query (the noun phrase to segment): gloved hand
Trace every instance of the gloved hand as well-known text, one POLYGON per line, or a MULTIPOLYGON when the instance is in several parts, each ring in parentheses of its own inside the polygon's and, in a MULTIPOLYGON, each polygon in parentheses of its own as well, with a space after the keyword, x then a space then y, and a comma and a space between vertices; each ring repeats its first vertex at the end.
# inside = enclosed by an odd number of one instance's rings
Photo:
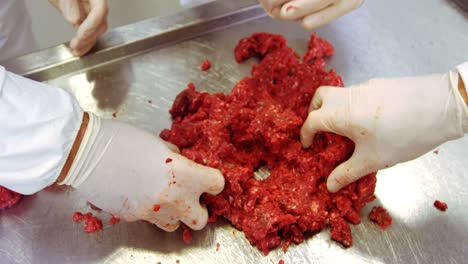
POLYGON ((311 103, 309 115, 301 130, 301 140, 304 147, 309 147, 313 141, 315 133, 319 131, 326 131, 335 133, 349 138, 355 142, 355 151, 351 158, 336 168, 330 175, 327 181, 327 186, 330 191, 335 192, 365 175, 371 172, 391 167, 399 163, 414 159, 424 154, 444 142, 462 137, 468 130, 468 110, 458 90, 458 77, 453 73, 442 75, 434 75, 422 77, 389 79, 373 79, 365 83, 345 89, 334 87, 319 87, 311 103))
POLYGON ((90 114, 89 123, 73 163, 65 179, 60 184, 72 185, 80 194, 94 205, 127 221, 144 220, 154 223, 162 229, 168 231, 173 231, 177 229, 181 221, 191 228, 197 230, 201 229, 206 225, 208 216, 207 210, 200 204, 199 200, 202 193, 218 194, 224 187, 224 177, 218 170, 200 165, 178 154, 178 148, 166 143, 153 134, 126 124, 109 120, 102 120, 90 114))
POLYGON ((316 28, 328 23, 337 18, 361 6, 364 0, 258 0, 263 5, 265 9, 273 18, 294 21, 302 20, 303 27, 310 29, 316 28))
POLYGON ((74 26, 77 30, 76 36, 70 41, 70 47, 75 56, 81 56, 87 53, 94 45, 97 41, 98 37, 107 31, 107 27, 108 5, 107 0, 49 0, 50 3, 63 15, 66 20, 74 26))

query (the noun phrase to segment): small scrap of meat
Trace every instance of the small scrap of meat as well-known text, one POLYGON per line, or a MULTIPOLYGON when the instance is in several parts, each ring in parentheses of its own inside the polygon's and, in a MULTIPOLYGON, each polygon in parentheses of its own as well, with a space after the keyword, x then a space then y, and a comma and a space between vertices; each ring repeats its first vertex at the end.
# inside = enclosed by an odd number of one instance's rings
POLYGON ((438 210, 442 211, 446 211, 448 208, 447 204, 438 200, 437 199, 434 203, 434 205, 438 210))
POLYGON ((153 210, 154 212, 158 212, 160 210, 161 206, 158 204, 154 204, 153 206, 153 210))
POLYGON ((84 229, 86 233, 92 233, 102 230, 103 226, 102 221, 98 218, 93 216, 89 218, 86 218, 85 220, 85 224, 84 229))
POLYGON ((79 212, 75 212, 73 215, 73 221, 75 222, 79 222, 84 221, 84 231, 87 233, 93 233, 102 230, 103 225, 101 220, 98 218, 92 215, 92 213, 87 213, 83 215, 83 214, 79 212))
POLYGON ((211 62, 207 59, 205 59, 201 65, 200 67, 202 71, 208 71, 211 67, 211 62))
POLYGON ((187 84, 187 89, 194 90, 196 89, 195 85, 191 82, 187 84))
POLYGON ((89 202, 87 202, 87 205, 93 210, 100 212, 103 210, 93 204, 89 202))
POLYGON ((278 263, 279 264, 285 264, 285 261, 282 259, 280 259, 278 263))
POLYGON ((73 221, 76 222, 80 222, 82 221, 84 216, 83 214, 79 212, 75 212, 73 215, 73 221))
POLYGON ((219 251, 220 247, 220 243, 216 243, 216 251, 219 251))
POLYGON ((382 230, 386 230, 392 223, 392 219, 387 210, 382 207, 378 206, 377 207, 373 207, 369 215, 370 220, 376 223, 382 230))
POLYGON ((0 210, 2 209, 6 209, 11 207, 18 203, 21 199, 23 195, 20 194, 0 186, 0 210))
POLYGON ((111 215, 111 219, 109 220, 109 224, 114 225, 119 223, 120 222, 120 218, 115 217, 112 213, 111 215))
POLYGON ((189 228, 185 226, 183 226, 183 240, 185 244, 190 244, 192 240, 192 236, 191 232, 189 228))
POLYGON ((439 150, 437 150, 433 151, 434 154, 438 155, 439 154, 439 150))
POLYGON ((167 158, 165 161, 165 163, 169 163, 173 161, 172 160, 171 158, 167 158))
POLYGON ((117 116, 117 112, 113 112, 112 115, 113 118, 116 118, 117 116))

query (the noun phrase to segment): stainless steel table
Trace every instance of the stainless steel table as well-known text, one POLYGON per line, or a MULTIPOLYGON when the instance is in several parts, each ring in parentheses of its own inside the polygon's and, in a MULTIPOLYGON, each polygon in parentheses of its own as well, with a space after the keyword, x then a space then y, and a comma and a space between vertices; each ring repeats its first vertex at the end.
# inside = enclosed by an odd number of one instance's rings
MULTIPOLYGON (((113 226, 105 225, 103 232, 90 235, 83 233, 82 226, 72 222, 72 213, 77 210, 87 212, 86 202, 69 189, 46 190, 24 199, 19 206, 0 213, 0 263, 177 263, 277 263, 280 258, 289 263, 467 263, 468 256, 468 193, 463 186, 468 182, 468 137, 442 146, 438 155, 430 153, 417 160, 380 172, 376 192, 378 199, 373 203, 385 206, 393 217, 395 223, 384 233, 365 216, 373 205, 366 206, 362 224, 351 228, 356 242, 352 248, 345 249, 330 240, 327 232, 323 232, 308 239, 298 246, 291 246, 286 254, 277 249, 265 257, 248 243, 243 234, 223 222, 211 225, 201 232, 194 232, 194 242, 188 246, 182 243, 181 232, 165 233, 145 222, 123 223, 113 226), (436 198, 448 203, 449 209, 445 214, 435 209, 432 204, 436 198)), ((211 91, 229 91, 237 80, 248 74, 252 60, 244 65, 236 65, 232 50, 239 39, 259 30, 284 34, 299 52, 305 51, 309 33, 296 24, 272 21, 253 0, 235 1, 221 1, 171 17, 155 18, 113 30, 105 35, 94 52, 80 60, 72 57, 64 44, 3 63, 11 70, 65 89, 75 94, 83 108, 105 118, 112 118, 112 113, 117 112, 117 118, 157 133, 170 125, 168 110, 175 96, 192 80, 199 88, 211 91), (205 57, 213 62, 213 68, 208 72, 201 72, 198 67, 205 57)), ((468 59, 468 16, 450 2, 442 0, 409 1, 403 0, 385 1, 369 0, 361 9, 318 30, 319 34, 332 42, 337 50, 330 64, 344 77, 346 84, 353 84, 377 76, 383 77, 413 75, 443 72, 468 59)), ((108 219, 108 215, 101 213, 102 219, 108 219)))

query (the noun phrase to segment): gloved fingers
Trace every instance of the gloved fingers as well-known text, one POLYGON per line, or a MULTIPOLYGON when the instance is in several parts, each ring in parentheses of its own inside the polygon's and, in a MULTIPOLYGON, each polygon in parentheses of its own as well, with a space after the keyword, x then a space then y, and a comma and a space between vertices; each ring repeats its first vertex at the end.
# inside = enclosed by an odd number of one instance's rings
POLYGON ((276 7, 274 8, 268 13, 270 17, 277 19, 281 18, 280 17, 281 9, 281 7, 276 7))
POLYGON ((107 13, 108 13, 107 9, 101 8, 93 8, 84 21, 80 25, 78 29, 76 37, 80 40, 88 39, 97 35, 95 34, 101 33, 107 29, 107 13))
POLYGON ((342 188, 366 175, 375 171, 378 169, 375 155, 371 155, 361 150, 358 145, 355 151, 351 158, 334 169, 327 179, 327 187, 330 192, 337 192, 342 188))
POLYGON ((140 218, 138 216, 130 214, 130 213, 121 214, 119 213, 113 213, 114 216, 126 222, 132 222, 140 220, 140 218))
POLYGON ((74 26, 77 26, 82 23, 82 21, 86 18, 86 14, 80 4, 78 0, 70 0, 66 1, 60 0, 49 0, 49 3, 53 6, 60 12, 67 22, 68 22, 74 26))
POLYGON ((75 56, 81 56, 85 54, 92 49, 100 35, 107 31, 107 24, 105 24, 100 26, 98 30, 94 32, 94 35, 84 39, 83 38, 79 39, 78 34, 70 43, 70 47, 75 56))
POLYGON ((298 20, 303 18, 308 15, 315 13, 327 7, 337 0, 294 0, 289 2, 281 7, 280 18, 287 20, 298 20))
POLYGON ((156 212, 152 211, 145 214, 142 218, 157 225, 157 226, 166 231, 171 232, 176 230, 182 222, 194 230, 199 230, 206 226, 208 219, 208 211, 199 202, 199 195, 197 194, 193 195, 187 194, 182 198, 185 200, 177 200, 170 203, 172 204, 161 204, 160 210, 156 212))
POLYGON ((178 207, 174 202, 168 203, 164 203, 164 202, 160 204, 160 209, 157 211, 154 210, 154 206, 150 209, 145 212, 142 218, 143 219, 155 224, 160 228, 168 232, 172 232, 176 230, 180 225, 180 212, 178 207))
POLYGON ((215 195, 221 192, 224 188, 225 181, 223 176, 219 170, 209 167, 198 164, 180 155, 175 155, 176 162, 173 166, 173 170, 176 178, 181 176, 185 178, 185 181, 190 181, 185 184, 192 184, 189 186, 193 189, 194 188, 198 188, 193 191, 199 194, 206 192, 207 193, 215 195))
POLYGON ((329 116, 324 110, 320 109, 315 111, 310 112, 308 116, 301 129, 301 142, 304 148, 308 148, 312 144, 315 134, 320 131, 329 132, 335 132, 329 123, 329 116))
POLYGON ((214 195, 221 193, 223 191, 225 183, 224 177, 220 171, 216 169, 196 164, 196 169, 194 170, 195 178, 198 178, 201 188, 201 193, 208 193, 214 195))
POLYGON ((163 230, 167 232, 172 232, 176 231, 179 227, 180 225, 180 221, 166 221, 154 218, 150 220, 148 220, 148 221, 156 225, 163 230))
POLYGON ((280 10, 282 5, 292 0, 259 0, 260 4, 262 4, 266 12, 271 16, 274 9, 280 10))
POLYGON ((208 213, 207 209, 199 204, 199 200, 197 199, 196 198, 196 203, 189 207, 187 211, 183 213, 185 214, 184 215, 181 219, 181 221, 189 227, 194 230, 199 230, 203 229, 206 225, 208 220, 208 213))
POLYGON ((339 89, 339 88, 332 86, 320 86, 316 91, 312 100, 309 108, 309 112, 311 112, 317 110, 322 107, 327 97, 328 97, 332 94, 334 90, 339 89))
POLYGON ((72 49, 79 55, 82 55, 90 50, 95 43, 98 37, 102 34, 107 30, 107 22, 108 8, 106 0, 90 0, 90 11, 88 15, 84 21, 80 25, 77 31, 76 37, 74 39, 71 44, 72 49))
POLYGON ((137 221, 142 219, 141 215, 133 210, 129 210, 130 208, 128 201, 129 200, 125 200, 122 205, 117 207, 113 207, 109 209, 99 206, 101 209, 126 222, 132 222, 137 221))
POLYGON ((54 7, 59 10, 59 1, 61 0, 48 0, 49 3, 54 7))
POLYGON ((305 28, 310 29, 316 28, 326 24, 345 14, 350 11, 359 7, 363 2, 363 0, 338 0, 336 3, 326 8, 319 12, 310 15, 305 17, 302 22, 302 26, 305 28))

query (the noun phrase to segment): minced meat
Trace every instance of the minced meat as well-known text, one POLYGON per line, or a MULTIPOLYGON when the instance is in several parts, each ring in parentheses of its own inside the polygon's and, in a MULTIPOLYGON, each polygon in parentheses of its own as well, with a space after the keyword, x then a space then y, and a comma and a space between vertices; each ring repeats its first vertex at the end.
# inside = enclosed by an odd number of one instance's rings
POLYGON ((240 41, 235 49, 235 57, 238 63, 255 56, 261 61, 252 67, 251 76, 240 80, 229 94, 198 92, 192 84, 178 95, 170 111, 173 121, 171 128, 161 132, 160 137, 178 146, 182 155, 198 163, 218 169, 223 173, 226 182, 224 191, 218 195, 203 194, 202 200, 209 210, 209 221, 214 222, 219 217, 224 217, 236 228, 243 231, 250 242, 266 254, 272 249, 282 245, 285 250, 290 243, 302 243, 305 232, 318 232, 330 225, 332 238, 346 246, 352 246, 352 238, 349 224, 360 224, 359 213, 366 203, 374 199, 376 174, 372 173, 349 185, 336 193, 330 193, 326 187, 327 177, 337 166, 348 159, 354 151, 354 142, 344 137, 330 133, 317 133, 311 147, 305 150, 300 143, 300 129, 308 114, 309 104, 318 87, 323 85, 344 86, 341 77, 333 70, 327 70, 325 57, 333 54, 333 48, 329 42, 312 35, 304 60, 289 47, 283 36, 266 33, 257 33, 240 41), (271 176, 264 180, 254 179, 254 172, 263 165, 268 167, 271 176))

